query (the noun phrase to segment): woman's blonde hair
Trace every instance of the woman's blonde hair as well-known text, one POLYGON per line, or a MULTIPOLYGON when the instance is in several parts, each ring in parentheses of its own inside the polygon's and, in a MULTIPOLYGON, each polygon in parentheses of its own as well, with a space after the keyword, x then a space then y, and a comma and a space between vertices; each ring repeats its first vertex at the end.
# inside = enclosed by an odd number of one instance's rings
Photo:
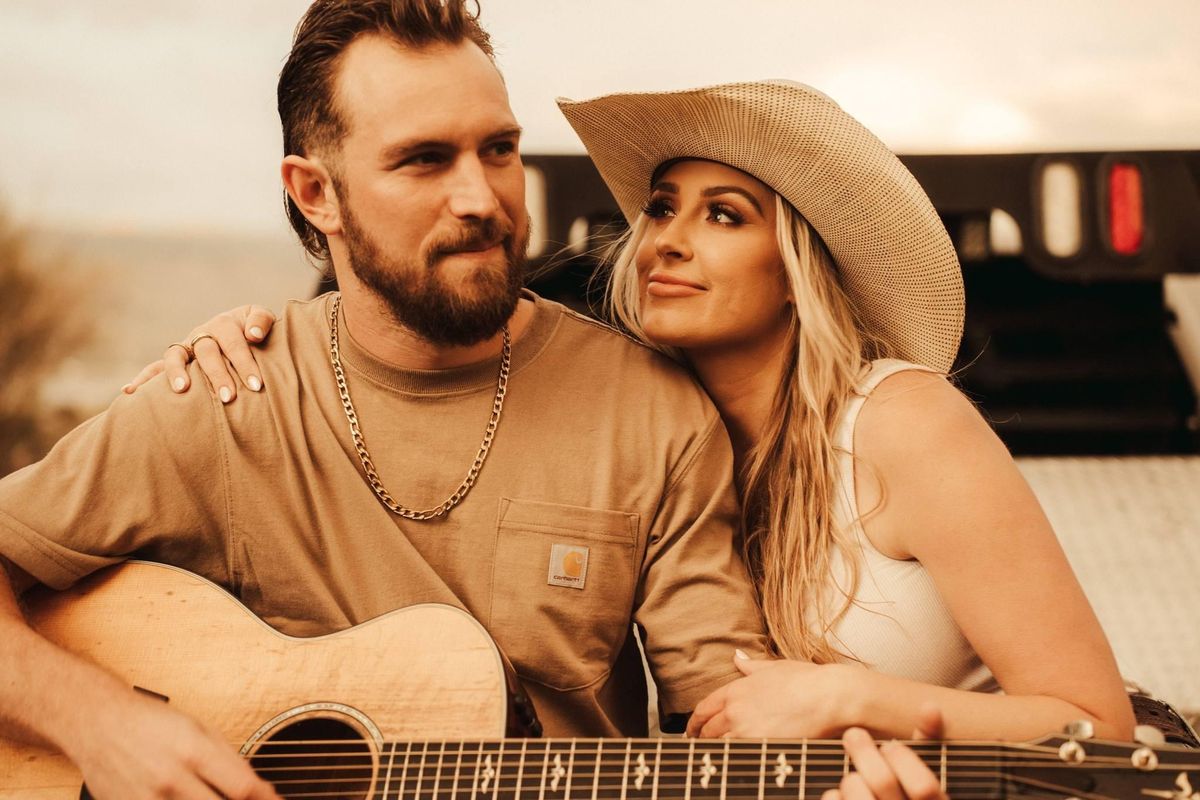
MULTIPOLYGON (((774 648, 785 657, 829 663, 840 653, 830 644, 828 633, 848 608, 857 587, 857 562, 846 531, 835 522, 836 491, 854 492, 854 486, 839 486, 834 430, 867 362, 887 355, 884 344, 863 331, 839 282, 836 265, 817 233, 791 205, 776 194, 776 236, 789 288, 792 311, 784 372, 766 425, 743 464, 740 477, 743 511, 744 553, 774 648), (839 586, 843 599, 835 608, 827 591, 834 546, 845 554, 848 584, 839 586)), ((646 233, 647 221, 643 214, 613 247, 607 305, 611 319, 637 338, 681 361, 682 353, 649 341, 640 322, 639 285, 634 261, 637 248, 646 233)))

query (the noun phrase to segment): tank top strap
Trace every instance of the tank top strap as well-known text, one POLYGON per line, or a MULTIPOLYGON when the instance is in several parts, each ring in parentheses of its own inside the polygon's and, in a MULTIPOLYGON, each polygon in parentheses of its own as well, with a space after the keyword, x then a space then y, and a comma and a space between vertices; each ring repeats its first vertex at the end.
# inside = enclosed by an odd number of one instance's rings
POLYGON ((834 443, 835 447, 848 454, 853 455, 853 436, 859 414, 867 399, 883 380, 897 373, 908 370, 918 370, 928 372, 936 372, 927 366, 897 359, 878 359, 866 365, 854 389, 853 394, 843 410, 841 418, 835 432, 834 443))
POLYGON ((923 365, 896 359, 878 359, 866 365, 844 409, 834 434, 833 444, 837 453, 839 482, 835 490, 837 496, 836 500, 837 516, 842 524, 851 524, 857 537, 862 538, 864 545, 869 546, 854 521, 860 517, 857 505, 855 484, 854 434, 858 417, 867 399, 883 380, 897 373, 908 370, 935 371, 923 365))

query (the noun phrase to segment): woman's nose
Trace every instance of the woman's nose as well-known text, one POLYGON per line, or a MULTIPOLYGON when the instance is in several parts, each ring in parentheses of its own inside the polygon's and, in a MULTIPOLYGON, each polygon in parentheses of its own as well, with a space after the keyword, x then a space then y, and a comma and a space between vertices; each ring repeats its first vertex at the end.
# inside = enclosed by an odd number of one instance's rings
POLYGON ((655 241, 655 246, 658 256, 663 259, 686 260, 690 259, 692 255, 686 232, 678 217, 669 220, 667 224, 658 230, 655 241))

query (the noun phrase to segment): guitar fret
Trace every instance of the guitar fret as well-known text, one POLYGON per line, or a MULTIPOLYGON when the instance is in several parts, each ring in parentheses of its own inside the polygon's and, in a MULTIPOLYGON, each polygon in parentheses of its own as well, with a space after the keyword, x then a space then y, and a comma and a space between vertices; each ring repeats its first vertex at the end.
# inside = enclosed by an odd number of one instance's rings
POLYGON ((397 800, 403 800, 404 793, 407 788, 408 771, 412 760, 413 748, 414 743, 410 740, 406 749, 405 762, 401 772, 401 777, 397 793, 397 800))
POLYGON ((626 740, 626 745, 624 763, 622 776, 620 800, 626 800, 627 796, 629 769, 630 760, 631 756, 632 740, 626 740))
POLYGON ((571 784, 575 758, 576 744, 576 739, 572 737, 566 772, 566 784, 564 792, 564 800, 569 800, 570 796, 571 784))
POLYGON ((691 792, 693 780, 693 766, 695 750, 695 739, 689 739, 688 756, 685 780, 684 800, 691 800, 691 792))
MULTIPOLYGON (((388 800, 388 790, 391 786, 391 775, 396 769, 396 750, 400 746, 400 742, 392 742, 391 749, 391 757, 388 761, 388 775, 384 778, 383 791, 384 800, 388 800)), ((408 771, 408 751, 412 750, 413 746, 413 742, 409 741, 407 746, 404 750, 404 764, 401 769, 400 788, 396 789, 397 799, 404 787, 404 780, 403 776, 404 772, 408 771)))
POLYGON ((421 787, 424 778, 425 756, 429 746, 429 742, 424 742, 422 747, 416 781, 413 791, 413 800, 419 800, 421 787))
POLYGON ((661 761, 662 739, 659 739, 656 746, 655 757, 655 764, 653 770, 653 779, 651 795, 651 800, 657 800, 658 794, 659 779, 661 772, 661 761))
POLYGON ((758 790, 758 800, 764 800, 765 783, 767 748, 767 743, 764 739, 761 745, 758 790))
POLYGON ((476 800, 477 792, 482 791, 485 795, 495 773, 492 763, 490 752, 485 755, 484 744, 481 740, 476 756, 476 761, 472 779, 472 787, 470 800, 476 800))
POLYGON ((453 780, 450 796, 452 800, 457 800, 458 796, 459 786, 463 757, 466 750, 466 742, 458 743, 453 780))
POLYGON ((395 750, 398 744, 393 742, 385 744, 385 749, 387 752, 387 764, 384 770, 383 776, 382 797, 386 799, 390 782, 392 767, 394 762, 395 750))
POLYGON ((523 739, 517 772, 517 777, 514 789, 513 800, 519 800, 521 796, 521 792, 524 776, 528 740, 523 739))
POLYGON ((801 760, 800 775, 798 795, 798 800, 804 800, 807 780, 807 768, 808 742, 807 738, 802 740, 801 751, 801 760))
POLYGON ((940 767, 939 771, 940 779, 940 787, 943 794, 947 791, 947 746, 945 741, 941 742, 940 767))
POLYGON ((438 748, 437 752, 432 761, 434 772, 434 782, 430 796, 430 800, 442 800, 443 796, 443 775, 446 761, 448 741, 443 740, 438 748))
POLYGON ((727 780, 729 761, 730 742, 727 738, 724 742, 723 763, 721 771, 721 779, 720 800, 726 800, 727 786, 727 780))
POLYGON ((492 795, 497 800, 500 798, 500 791, 502 784, 503 769, 504 747, 505 743, 504 740, 500 740, 497 752, 497 756, 492 795))
POLYGON ((598 739, 596 745, 596 752, 593 773, 592 800, 598 800, 599 781, 602 767, 602 759, 603 739, 598 739))
POLYGON ((539 800, 545 800, 546 779, 549 767, 549 762, 550 754, 553 744, 553 740, 548 740, 543 760, 539 790, 539 800))

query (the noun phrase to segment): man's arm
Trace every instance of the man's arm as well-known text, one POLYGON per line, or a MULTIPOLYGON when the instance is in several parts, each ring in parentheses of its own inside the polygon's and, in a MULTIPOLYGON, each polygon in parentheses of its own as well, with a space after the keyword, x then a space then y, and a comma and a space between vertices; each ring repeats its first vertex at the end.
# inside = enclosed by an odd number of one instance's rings
POLYGON ((736 649, 767 656, 767 644, 752 585, 734 542, 739 516, 732 480, 732 452, 725 429, 715 410, 708 406, 708 417, 674 468, 657 515, 652 521, 634 617, 645 632, 645 650, 659 691, 660 711, 670 716, 689 714, 708 693, 739 675, 732 660, 736 649))
POLYGON ((159 701, 140 696, 109 673, 55 646, 29 627, 19 607, 14 586, 25 586, 32 582, 27 573, 0 558, 0 643, 0 718, 6 731, 13 731, 27 740, 59 749, 79 767, 92 795, 100 800, 124 800, 128 798, 244 798, 254 800, 278 798, 270 786, 255 775, 247 763, 213 733, 159 701))

